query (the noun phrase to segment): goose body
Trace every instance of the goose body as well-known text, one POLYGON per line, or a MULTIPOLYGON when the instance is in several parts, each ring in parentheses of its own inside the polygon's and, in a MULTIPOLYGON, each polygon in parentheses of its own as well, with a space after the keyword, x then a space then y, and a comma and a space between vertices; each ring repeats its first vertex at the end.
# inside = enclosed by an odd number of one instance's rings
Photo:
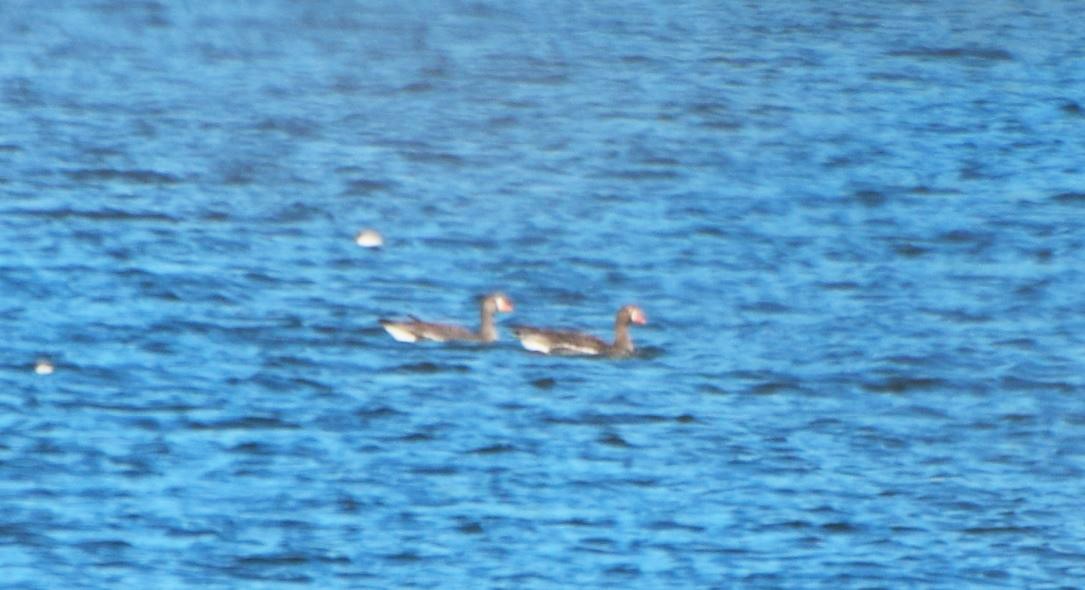
POLYGON ((615 338, 613 343, 608 343, 592 335, 573 331, 557 330, 522 326, 512 329, 525 349, 543 354, 554 355, 582 355, 619 357, 631 355, 636 351, 629 333, 630 324, 647 324, 646 315, 637 305, 627 305, 618 310, 615 319, 615 338))
POLYGON ((481 298, 479 303, 480 313, 480 326, 477 332, 458 325, 426 322, 412 316, 405 320, 392 320, 383 318, 378 321, 388 334, 397 341, 404 342, 434 341, 438 342, 461 341, 490 343, 496 341, 498 337, 493 317, 496 312, 511 312, 514 308, 511 300, 502 293, 491 293, 481 298))

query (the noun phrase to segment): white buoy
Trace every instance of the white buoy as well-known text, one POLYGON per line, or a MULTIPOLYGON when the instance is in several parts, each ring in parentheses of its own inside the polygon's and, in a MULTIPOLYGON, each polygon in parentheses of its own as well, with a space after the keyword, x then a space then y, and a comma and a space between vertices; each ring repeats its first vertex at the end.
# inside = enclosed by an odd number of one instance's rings
POLYGON ((49 375, 53 373, 55 369, 54 364, 48 359, 40 358, 35 362, 34 371, 37 375, 49 375))
POLYGON ((367 228, 358 233, 355 239, 356 244, 362 247, 371 248, 380 248, 383 244, 383 239, 380 233, 373 229, 367 228))

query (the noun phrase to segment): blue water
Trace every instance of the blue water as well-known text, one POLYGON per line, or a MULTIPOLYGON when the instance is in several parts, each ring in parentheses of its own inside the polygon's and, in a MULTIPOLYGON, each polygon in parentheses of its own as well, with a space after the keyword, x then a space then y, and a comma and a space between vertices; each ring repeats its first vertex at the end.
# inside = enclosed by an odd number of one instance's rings
POLYGON ((1073 2, 415 2, 81 2, 9 0, 0 5, 0 565, 5 588, 964 588, 1079 588, 1085 578, 1085 121, 1085 5, 1073 2), (506 329, 497 347, 405 345, 384 335, 375 319, 400 315, 473 323, 473 295, 497 289, 510 293, 518 308, 501 322, 574 327, 605 336, 620 304, 639 303, 650 321, 633 332, 641 356, 622 361, 551 358, 523 352, 506 329), (377 252, 352 243, 363 226, 381 229, 387 245, 377 252), (54 374, 34 374, 37 358, 52 359, 54 374))

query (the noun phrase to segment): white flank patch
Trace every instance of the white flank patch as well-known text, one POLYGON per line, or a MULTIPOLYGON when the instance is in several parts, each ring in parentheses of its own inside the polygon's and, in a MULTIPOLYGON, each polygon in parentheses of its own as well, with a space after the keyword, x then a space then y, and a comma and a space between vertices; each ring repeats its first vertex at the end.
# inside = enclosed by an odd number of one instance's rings
POLYGON ((382 324, 385 330, 396 340, 402 342, 418 342, 418 337, 413 332, 398 324, 389 323, 387 324, 382 324))
POLYGON ((564 354, 575 354, 594 355, 598 355, 599 351, 595 348, 581 347, 573 345, 563 344, 558 347, 556 352, 564 354))
POLYGON ((530 351, 545 354, 549 354, 551 347, 548 341, 545 339, 533 334, 520 334, 520 340, 524 348, 530 351))

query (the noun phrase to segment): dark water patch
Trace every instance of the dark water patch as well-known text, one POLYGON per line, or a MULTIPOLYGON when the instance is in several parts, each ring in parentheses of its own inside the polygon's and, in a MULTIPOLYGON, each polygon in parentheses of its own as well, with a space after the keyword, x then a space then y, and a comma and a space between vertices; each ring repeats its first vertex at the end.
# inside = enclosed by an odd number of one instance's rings
POLYGON ((245 282, 249 282, 267 286, 285 284, 286 282, 285 278, 279 275, 273 275, 263 271, 251 270, 244 273, 243 278, 245 282))
POLYGON ((963 190, 958 188, 931 186, 924 184, 920 184, 906 188, 908 193, 916 195, 932 196, 939 195, 958 195, 963 194, 963 190))
POLYGON ((980 181, 991 180, 1006 176, 1003 174, 998 174, 992 171, 989 163, 981 161, 964 161, 959 169, 958 178, 963 181, 980 181))
POLYGON ((269 456, 277 454, 277 449, 266 444, 251 441, 238 444, 229 449, 230 452, 240 454, 262 456, 269 456))
POLYGON ((219 180, 223 185, 233 187, 241 187, 258 183, 262 180, 261 175, 266 173, 266 167, 257 162, 245 160, 233 161, 226 160, 219 163, 215 166, 215 171, 219 180))
POLYGON ((1038 379, 1032 379, 1015 376, 1008 376, 1001 379, 999 385, 1000 389, 1015 391, 1046 392, 1052 392, 1066 394, 1071 394, 1077 392, 1079 388, 1073 384, 1061 381, 1050 381, 1038 379))
POLYGON ((19 76, 14 76, 8 77, 6 75, 1 89, 5 102, 17 108, 27 108, 40 106, 46 98, 39 87, 30 78, 19 76))
POLYGON ((95 210, 82 210, 66 208, 61 209, 8 211, 8 214, 23 215, 40 218, 64 220, 71 219, 82 219, 91 221, 112 222, 152 222, 175 223, 181 220, 163 213, 144 211, 135 211, 128 209, 119 209, 107 208, 95 210))
POLYGON ((1038 420, 1038 416, 1031 414, 1018 414, 1012 413, 1000 416, 998 419, 1002 422, 1016 426, 1035 426, 1038 420))
POLYGON ((894 354, 876 359, 879 363, 888 363, 894 365, 909 367, 922 367, 937 364, 939 359, 927 356, 923 356, 904 354, 894 354))
POLYGON ((653 531, 677 531, 693 533, 700 533, 706 531, 705 527, 681 523, 673 520, 659 520, 646 524, 645 529, 653 531))
MULTIPOLYGON (((309 555, 297 553, 273 553, 271 554, 260 554, 240 557, 236 559, 236 565, 243 567, 266 567, 289 566, 296 566, 308 564, 312 561, 309 555)), ((340 563, 349 563, 349 559, 345 561, 340 563)))
POLYGON ((884 192, 873 190, 861 190, 854 193, 853 198, 859 203, 867 207, 879 207, 884 205, 888 202, 889 198, 884 192))
POLYGON ((486 127, 494 130, 498 130, 510 128, 518 126, 520 124, 520 120, 516 117, 511 115, 500 115, 489 118, 486 122, 486 127))
MULTIPOLYGON (((733 371, 727 375, 730 379, 744 382, 746 392, 758 395, 770 395, 788 392, 800 392, 803 388, 802 382, 792 375, 767 371, 733 371)), ((723 389, 721 393, 727 393, 723 389)))
POLYGON ((338 511, 345 514, 355 514, 364 507, 364 503, 349 495, 343 494, 335 502, 338 511))
POLYGON ((502 574, 492 575, 490 579, 494 582, 494 588, 526 588, 559 587, 566 585, 568 582, 557 577, 549 576, 533 572, 521 572, 512 574, 502 574))
POLYGON ((698 390, 702 393, 713 395, 725 395, 729 393, 727 390, 720 386, 713 383, 703 383, 698 386, 698 390))
POLYGON ((989 234, 959 229, 949 231, 937 236, 936 240, 945 244, 958 245, 971 245, 982 249, 990 245, 994 240, 993 236, 989 234))
POLYGON ((345 565, 351 563, 350 559, 344 556, 323 554, 318 552, 305 552, 292 550, 223 556, 221 565, 212 567, 232 577, 247 580, 296 584, 312 584, 312 577, 302 572, 305 567, 324 564, 333 565, 345 565))
POLYGON ((479 535, 484 533, 485 531, 481 524, 475 521, 467 521, 460 524, 456 527, 457 532, 466 535, 479 535))
POLYGON ((496 455, 520 452, 514 445, 499 443, 473 449, 467 452, 470 454, 477 455, 496 455))
POLYGON ((424 239, 424 243, 435 248, 446 249, 453 251, 471 249, 487 252, 499 251, 499 244, 493 240, 481 237, 456 237, 444 236, 424 239))
POLYGON ((601 444, 613 447, 622 448, 629 448, 630 444, 626 440, 616 433, 608 433, 599 437, 597 441, 601 444))
POLYGON ((1037 262, 1050 262, 1052 258, 1055 258, 1055 252, 1050 248, 1044 247, 1037 248, 1031 253, 1037 262))
POLYGON ((542 73, 535 75, 527 76, 523 75, 528 70, 521 70, 517 75, 498 78, 503 81, 514 84, 526 84, 544 86, 559 86, 566 85, 570 80, 568 75, 561 73, 542 73))
POLYGON ((415 82, 409 83, 399 88, 398 92, 405 94, 418 94, 430 92, 437 88, 434 84, 428 81, 419 81, 415 82))
POLYGON ((433 434, 425 432, 412 432, 404 435, 397 440, 412 443, 421 443, 434 441, 438 439, 433 434))
MULTIPOLYGON (((698 127, 715 132, 728 132, 741 130, 744 126, 743 121, 733 115, 722 116, 702 117, 698 122, 698 127)), ((720 158, 725 156, 716 156, 720 158)))
POLYGON ((416 552, 412 551, 402 551, 381 556, 386 561, 388 561, 398 565, 414 565, 425 560, 423 556, 416 552))
POLYGON ((762 531, 785 531, 808 530, 812 529, 814 525, 809 522, 801 520, 785 520, 787 521, 774 522, 765 524, 758 527, 757 530, 762 531))
POLYGON ((619 564, 606 568, 603 572, 605 576, 627 579, 632 579, 640 577, 643 575, 641 569, 637 566, 633 564, 619 564))
POLYGON ((201 222, 229 222, 234 220, 232 214, 228 212, 216 210, 209 210, 200 213, 198 217, 201 222))
POLYGON ((1020 550, 1025 554, 1033 556, 1048 557, 1052 557, 1068 561, 1085 563, 1085 552, 1081 551, 1071 551, 1063 550, 1063 548, 1053 547, 1044 543, 1043 545, 1035 545, 1023 547, 1020 550))
POLYGON ((613 539, 605 537, 586 537, 577 542, 585 551, 600 553, 613 554, 620 547, 613 539))
POLYGON ((1075 413, 1068 413, 1063 416, 1063 420, 1068 424, 1075 426, 1085 426, 1085 413, 1075 413))
POLYGON ((875 393, 903 394, 918 391, 927 391, 944 387, 948 384, 944 380, 937 378, 915 376, 895 375, 882 379, 865 382, 862 387, 867 391, 875 393))
POLYGON ((766 314, 774 315, 781 314, 786 314, 792 312, 792 308, 780 302, 776 301, 763 300, 757 302, 741 305, 739 309, 744 312, 766 314))
POLYGON ((758 383, 754 383, 749 385, 746 392, 756 395, 772 395, 790 392, 798 392, 803 390, 802 386, 798 381, 790 380, 771 380, 758 383))
MULTIPOLYGON (((992 431, 997 429, 995 422, 985 420, 973 422, 967 426, 970 428, 981 431, 992 431)), ((945 462, 945 458, 933 458, 929 460, 932 464, 945 462)))
POLYGON ((601 518, 593 519, 581 517, 574 517, 556 521, 550 523, 558 526, 580 528, 613 528, 616 524, 614 520, 609 518, 601 518))
POLYGON ((158 413, 181 414, 199 410, 206 409, 206 407, 174 402, 154 403, 133 403, 129 404, 117 403, 107 403, 83 399, 58 402, 58 407, 73 409, 77 408, 138 415, 158 413))
MULTIPOLYGON (((1052 281, 1048 279, 1035 281, 1017 286, 1014 290, 1014 294, 1024 299, 1035 299, 1048 294, 1052 285, 1052 281)), ((1049 250, 1036 252, 1037 259, 1041 261, 1049 261, 1053 253, 1049 250)), ((1016 340, 1029 340, 1024 338, 1016 340)), ((1005 342, 1010 342, 1010 339, 1005 342)))
POLYGON ((426 164, 434 164, 451 167, 460 167, 466 164, 466 160, 462 157, 451 153, 420 151, 409 151, 402 154, 405 159, 412 162, 426 164))
POLYGON ((1064 99, 1060 105, 1060 110, 1065 114, 1073 116, 1085 116, 1085 109, 1076 101, 1068 99, 1064 99))
POLYGON ((396 187, 395 183, 383 180, 363 178, 348 181, 346 185, 340 193, 344 196, 368 196, 379 193, 388 193, 393 191, 396 187))
POLYGON ((575 417, 568 417, 548 416, 542 419, 546 423, 554 424, 608 426, 621 425, 643 425, 664 423, 671 421, 667 417, 659 415, 637 414, 603 414, 587 412, 575 417))
POLYGON ((75 546, 82 551, 98 555, 104 554, 115 554, 125 552, 133 547, 130 543, 122 540, 109 539, 105 540, 96 540, 77 543, 75 546))
POLYGON ((320 127, 315 121, 303 118, 295 117, 275 117, 271 118, 265 118, 254 125, 254 129, 261 132, 270 133, 282 133, 292 138, 299 139, 308 139, 317 135, 319 131, 320 127))
POLYGON ((301 390, 325 394, 334 393, 334 388, 326 383, 301 376, 291 377, 268 371, 261 371, 249 378, 249 383, 270 391, 285 393, 295 393, 301 390))
POLYGON ((238 418, 226 419, 215 421, 192 421, 187 424, 188 428, 194 430, 213 430, 217 431, 226 430, 295 430, 301 428, 299 424, 282 420, 276 417, 266 417, 253 416, 238 418))
POLYGON ((1032 537, 1038 534, 1042 534, 1044 530, 1037 527, 1021 526, 980 526, 976 527, 962 528, 961 532, 967 535, 982 536, 1001 535, 1024 536, 1032 537))
POLYGON ((1085 192, 1064 192, 1053 195, 1051 198, 1055 203, 1062 205, 1085 206, 1085 192))
POLYGON ((904 242, 900 242, 893 245, 892 248, 893 252, 898 255, 907 258, 917 258, 926 255, 932 251, 929 247, 925 247, 912 243, 904 242))
POLYGON ((261 365, 266 368, 310 369, 316 367, 317 363, 312 359, 288 355, 272 355, 262 360, 261 365))
POLYGON ((855 525, 841 520, 840 522, 833 522, 820 525, 818 530, 832 534, 854 534, 860 531, 855 525))
POLYGON ((557 381, 553 378, 549 377, 535 379, 530 381, 530 384, 534 387, 538 389, 545 390, 550 390, 556 385, 557 381))
POLYGON ((406 414, 392 407, 384 405, 373 405, 364 407, 354 411, 353 415, 364 423, 368 423, 391 418, 401 417, 406 414))
POLYGON ((704 225, 696 228, 692 232, 694 235, 721 239, 725 238, 730 239, 734 234, 725 227, 704 225))
POLYGON ((816 284, 818 287, 827 291, 838 291, 842 292, 855 291, 862 289, 862 285, 853 281, 832 281, 830 282, 824 282, 816 284))
POLYGON ((615 481, 615 484, 622 486, 630 486, 640 488, 655 488, 661 485, 661 481, 656 478, 626 478, 615 481))
POLYGON ((223 571, 230 576, 237 579, 256 582, 270 582, 294 584, 303 584, 307 585, 313 583, 313 578, 307 575, 288 572, 260 572, 254 571, 255 566, 235 566, 231 567, 223 568, 223 571))
POLYGON ((327 217, 328 213, 324 208, 306 203, 300 202, 294 202, 277 209, 272 212, 265 219, 271 223, 291 224, 320 219, 327 217))
POLYGON ((40 531, 33 525, 21 523, 16 524, 8 523, 4 523, 0 525, 0 546, 9 545, 14 545, 26 547, 43 547, 56 546, 56 540, 40 531))
POLYGON ((664 348, 656 346, 638 346, 635 351, 634 354, 624 360, 635 360, 648 361, 657 359, 664 356, 667 352, 664 348))
POLYGON ((928 406, 912 405, 904 409, 904 412, 910 415, 918 417, 932 419, 948 420, 952 417, 947 412, 941 409, 928 406))
POLYGON ((650 166, 669 167, 679 167, 684 164, 678 159, 664 156, 654 155, 642 155, 637 161, 642 164, 650 166))
POLYGON ((636 181, 648 181, 675 180, 684 176, 681 172, 673 170, 664 170, 652 168, 643 168, 639 169, 602 170, 593 176, 603 178, 636 181))
POLYGON ((978 313, 963 309, 930 309, 924 308, 920 311, 951 322, 963 324, 978 324, 985 323, 995 320, 994 316, 984 313, 978 313))
POLYGON ((1011 61, 1015 58, 1009 51, 998 48, 972 47, 951 47, 947 48, 918 48, 888 51, 887 55, 894 57, 915 58, 925 60, 953 60, 976 61, 987 61, 998 62, 1011 61))
POLYGON ((64 175, 76 182, 119 182, 140 185, 170 185, 182 182, 181 178, 171 174, 150 170, 135 169, 131 170, 121 170, 105 168, 67 170, 64 175))
POLYGON ((1013 348, 1021 350, 1035 350, 1037 346, 1037 342, 1034 338, 1021 337, 1019 338, 1012 338, 995 342, 996 346, 1013 348))
POLYGON ((466 373, 471 372, 471 367, 459 364, 440 364, 429 361, 422 361, 422 362, 402 364, 391 368, 391 372, 414 374, 460 373, 466 373))
POLYGON ((409 472, 414 475, 429 477, 430 476, 442 477, 453 476, 459 474, 460 470, 453 466, 445 466, 436 465, 432 466, 425 466, 413 467, 409 469, 409 472))

